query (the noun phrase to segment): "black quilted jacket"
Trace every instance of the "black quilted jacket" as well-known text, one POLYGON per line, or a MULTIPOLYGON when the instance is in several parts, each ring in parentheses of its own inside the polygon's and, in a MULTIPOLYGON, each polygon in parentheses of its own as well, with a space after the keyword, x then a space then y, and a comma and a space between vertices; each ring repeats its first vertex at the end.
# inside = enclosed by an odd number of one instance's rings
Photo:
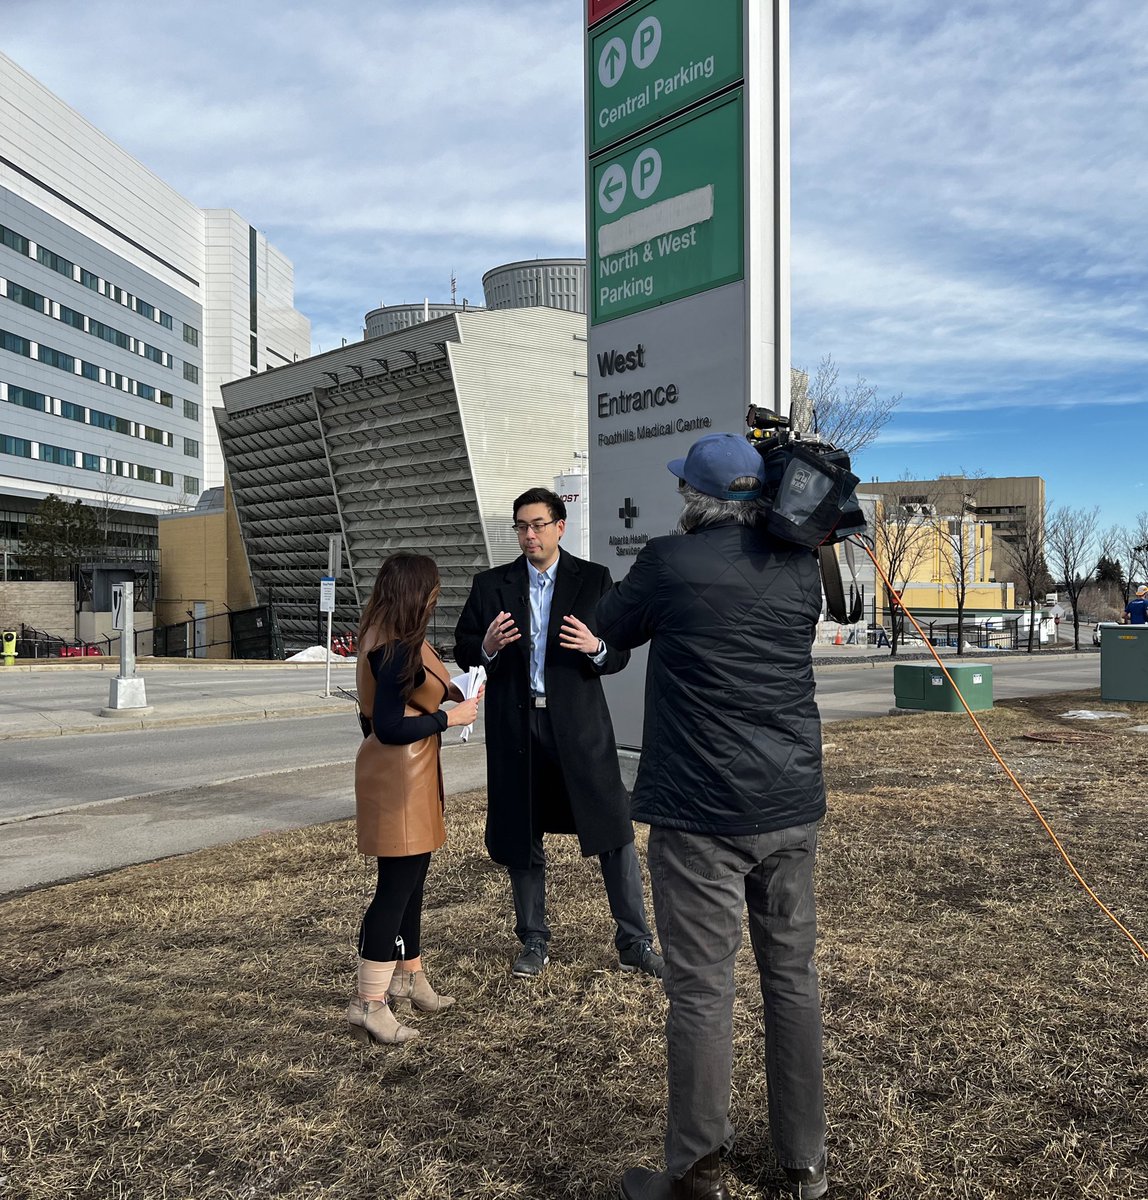
POLYGON ((642 753, 631 812, 638 821, 702 833, 733 835, 768 831, 815 821, 825 813, 819 714, 815 703, 811 648, 822 599, 819 573, 814 553, 778 543, 761 530, 727 523, 648 542, 625 577, 598 601, 595 630, 611 646, 628 650, 649 642, 642 753))

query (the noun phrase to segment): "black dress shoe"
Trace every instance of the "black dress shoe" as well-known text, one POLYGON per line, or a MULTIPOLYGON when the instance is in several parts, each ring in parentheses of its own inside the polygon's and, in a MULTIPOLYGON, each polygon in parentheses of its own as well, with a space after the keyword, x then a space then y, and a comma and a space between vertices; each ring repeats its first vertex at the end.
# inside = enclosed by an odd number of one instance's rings
POLYGON ((783 1167, 787 1180, 787 1188, 790 1195, 798 1200, 815 1200, 826 1195, 829 1186, 824 1163, 814 1167, 797 1168, 783 1167))
POLYGON ((531 978, 540 974, 549 961, 546 942, 540 939, 531 938, 524 945, 522 950, 514 962, 512 968, 512 974, 517 977, 524 978, 531 978))
POLYGON ((621 1183, 621 1194, 625 1200, 730 1200, 729 1194, 722 1183, 719 1152, 713 1152, 694 1164, 681 1179, 672 1180, 667 1172, 656 1172, 643 1168, 631 1168, 624 1172, 621 1183))
POLYGON ((658 979, 662 979, 664 968, 664 959, 654 950, 650 941, 642 941, 618 953, 621 971, 628 973, 644 973, 658 979))

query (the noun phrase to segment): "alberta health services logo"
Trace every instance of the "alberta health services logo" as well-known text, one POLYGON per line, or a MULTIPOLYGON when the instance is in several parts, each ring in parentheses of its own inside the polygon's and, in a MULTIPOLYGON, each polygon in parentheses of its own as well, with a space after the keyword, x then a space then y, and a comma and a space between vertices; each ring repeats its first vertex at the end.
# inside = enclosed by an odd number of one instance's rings
MULTIPOLYGON (((648 540, 648 535, 644 533, 613 534, 609 538, 609 545, 614 548, 616 557, 629 557, 636 556, 648 540)), ((623 504, 618 510, 618 516, 627 530, 632 529, 635 520, 641 512, 632 497, 626 497, 623 504)))

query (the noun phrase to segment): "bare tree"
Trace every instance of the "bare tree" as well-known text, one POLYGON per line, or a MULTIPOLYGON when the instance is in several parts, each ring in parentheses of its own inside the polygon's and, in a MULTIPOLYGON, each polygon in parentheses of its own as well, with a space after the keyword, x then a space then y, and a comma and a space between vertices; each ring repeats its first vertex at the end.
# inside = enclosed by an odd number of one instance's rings
POLYGON ((903 625, 901 610, 900 593, 913 579, 918 568, 931 554, 936 514, 935 498, 919 481, 905 480, 907 491, 913 500, 897 503, 881 498, 874 526, 874 552, 893 590, 886 586, 886 601, 890 615, 891 633, 890 656, 896 656, 900 644, 903 625))
POLYGON ((978 490, 983 478, 983 472, 944 477, 945 485, 938 503, 937 538, 943 568, 953 586, 957 618, 957 654, 964 654, 964 616, 969 586, 976 580, 984 577, 983 554, 975 514, 978 490), (978 572, 979 562, 983 568, 978 572))
POLYGON ((1028 653, 1032 652, 1038 609, 1037 596, 1049 591, 1052 583, 1049 573, 1045 553, 1045 539, 1050 520, 1050 509, 1046 504, 1039 510, 1031 510, 1027 513, 1024 527, 1015 539, 1001 541, 1000 545, 1005 561, 1025 588, 1029 603, 1030 614, 1028 636, 1028 653))
POLYGON ((812 375, 801 369, 791 371, 791 426, 805 434, 814 434, 852 455, 873 442, 892 416, 903 395, 881 396, 877 388, 859 375, 853 384, 842 384, 838 367, 830 355, 825 355, 812 375))
POLYGON ((1148 582, 1148 512, 1140 512, 1134 525, 1130 527, 1116 527, 1104 536, 1113 538, 1110 545, 1124 568, 1122 591, 1123 604, 1127 604, 1134 592, 1137 585, 1148 582))
POLYGON ((106 464, 96 477, 91 488, 98 494, 93 506, 97 513, 103 543, 106 548, 111 540, 111 526, 115 516, 123 507, 122 500, 134 493, 130 480, 125 477, 117 475, 113 472, 114 454, 110 447, 105 447, 104 460, 106 464))
POLYGON ((1096 550, 1096 538, 1099 509, 1083 510, 1065 506, 1056 510, 1048 525, 1048 550, 1053 573, 1062 583, 1073 609, 1074 648, 1079 651, 1079 630, 1080 626, 1079 599, 1093 578, 1097 559, 1096 550))

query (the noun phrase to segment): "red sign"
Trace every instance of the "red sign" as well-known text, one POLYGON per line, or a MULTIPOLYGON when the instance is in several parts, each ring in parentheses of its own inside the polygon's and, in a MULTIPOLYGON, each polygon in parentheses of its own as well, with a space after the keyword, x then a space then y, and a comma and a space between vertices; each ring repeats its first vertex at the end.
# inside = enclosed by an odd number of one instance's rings
POLYGON ((592 26, 599 21, 613 13, 631 1, 629 0, 589 0, 588 11, 588 24, 592 26))

